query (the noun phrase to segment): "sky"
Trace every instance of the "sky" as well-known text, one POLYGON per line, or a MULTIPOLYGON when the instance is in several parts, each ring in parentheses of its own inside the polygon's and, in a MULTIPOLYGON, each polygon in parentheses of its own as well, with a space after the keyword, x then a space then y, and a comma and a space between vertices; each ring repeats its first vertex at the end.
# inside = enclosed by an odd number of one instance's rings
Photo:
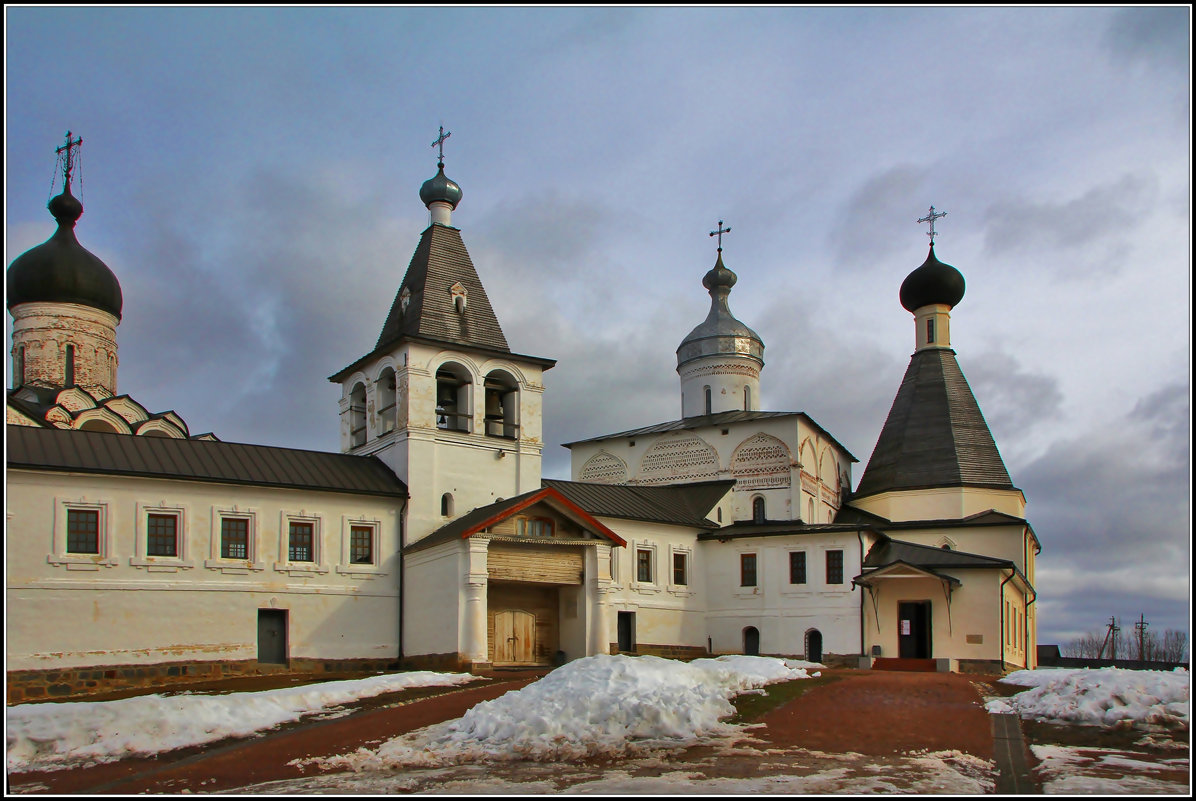
POLYGON ((710 307, 701 279, 717 255, 709 232, 725 220, 724 263, 738 274, 730 308, 766 342, 761 409, 806 412, 859 458, 852 479, 858 483, 914 348, 913 318, 898 303, 900 281, 926 258, 928 207, 948 213, 936 226, 936 255, 965 274, 968 292, 952 313, 951 340, 1043 546, 1038 568, 1040 642, 1062 642, 1143 613, 1154 629, 1190 629, 1191 196, 1190 15, 1188 8, 36 8, 5 7, 5 263, 53 233, 54 153, 68 129, 82 136, 79 239, 116 272, 124 291, 119 387, 152 411, 176 410, 194 433, 214 431, 221 440, 338 451, 340 389, 326 378, 372 349, 428 216, 417 190, 436 170, 432 141, 444 125, 446 172, 465 193, 454 215, 513 351, 558 360, 544 380, 544 476, 569 477, 567 442, 681 417, 675 348, 710 307))

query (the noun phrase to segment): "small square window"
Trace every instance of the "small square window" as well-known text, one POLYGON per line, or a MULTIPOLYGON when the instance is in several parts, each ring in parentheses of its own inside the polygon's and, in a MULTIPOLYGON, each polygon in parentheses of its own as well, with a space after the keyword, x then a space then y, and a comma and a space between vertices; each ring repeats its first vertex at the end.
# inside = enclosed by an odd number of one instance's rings
POLYGON ((806 553, 803 551, 789 552, 790 584, 807 584, 806 571, 806 553))
POLYGON ((554 528, 554 521, 546 518, 524 518, 522 517, 517 519, 517 531, 520 536, 541 537, 549 537, 553 536, 554 528))
POLYGON ((830 550, 826 552, 826 583, 829 585, 843 583, 843 550, 830 550))
POLYGON ((683 553, 673 553, 673 585, 687 586, 687 555, 683 553))
POLYGON ((756 554, 751 553, 747 554, 741 554, 741 586, 746 587, 753 587, 757 586, 757 563, 756 554))
POLYGON ((309 522, 302 522, 292 521, 289 525, 289 540, 288 557, 291 562, 314 562, 314 524, 309 522))
POLYGON ((355 564, 374 564, 374 528, 370 526, 355 526, 350 528, 350 563, 355 564))
POLYGON ((221 519, 221 544, 220 557, 227 559, 249 559, 249 520, 245 518, 232 518, 226 517, 221 519))
POLYGON ((147 517, 146 532, 146 556, 160 556, 175 557, 179 556, 178 543, 178 517, 173 514, 150 513, 147 517))
POLYGON ((99 510, 67 509, 67 547, 66 552, 72 554, 99 554, 99 510))
POLYGON ((652 583, 652 551, 648 549, 638 549, 636 553, 637 575, 637 581, 643 583, 652 583))

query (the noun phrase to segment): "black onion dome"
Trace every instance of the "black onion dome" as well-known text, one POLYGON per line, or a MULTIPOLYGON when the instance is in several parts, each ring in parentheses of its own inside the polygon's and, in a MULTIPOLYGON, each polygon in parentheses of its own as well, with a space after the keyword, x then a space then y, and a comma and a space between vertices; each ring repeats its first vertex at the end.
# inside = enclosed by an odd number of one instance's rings
POLYGON ((929 254, 925 262, 906 277, 901 286, 899 294, 901 305, 911 313, 924 306, 935 304, 941 304, 953 307, 959 303, 965 292, 965 281, 963 275, 953 266, 940 262, 936 257, 931 243, 929 254))
POLYGON ((438 174, 425 182, 420 189, 420 199, 427 206, 436 201, 448 202, 454 210, 461 200, 463 193, 458 184, 445 176, 442 162, 438 167, 438 174))
POLYGON ((7 309, 28 302, 69 302, 96 308, 109 313, 120 319, 123 306, 123 295, 117 278, 103 262, 79 243, 75 235, 74 227, 83 210, 82 204, 67 190, 50 201, 47 207, 58 221, 58 229, 50 239, 15 258, 7 272, 7 309))

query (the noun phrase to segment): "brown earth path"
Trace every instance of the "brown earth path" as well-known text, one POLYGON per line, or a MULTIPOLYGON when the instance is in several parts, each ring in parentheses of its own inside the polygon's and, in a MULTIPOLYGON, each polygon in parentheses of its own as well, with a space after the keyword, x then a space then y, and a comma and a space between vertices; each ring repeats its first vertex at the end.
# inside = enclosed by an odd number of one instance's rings
MULTIPOLYGON (((403 694, 375 699, 364 709, 346 717, 305 722, 257 737, 81 769, 8 775, 10 792, 104 794, 207 792, 235 789, 264 782, 312 775, 319 770, 288 765, 291 760, 348 753, 422 727, 458 717, 473 705, 526 685, 539 676, 497 677, 487 684, 442 689, 435 696, 413 699, 403 694)), ((765 747, 797 747, 814 751, 887 755, 917 751, 959 750, 985 759, 993 759, 993 735, 977 689, 968 677, 953 674, 839 670, 826 672, 842 679, 814 689, 763 716, 765 747)))
POLYGON ((937 751, 956 750, 989 760, 994 758, 992 725, 971 677, 950 673, 845 670, 828 672, 843 678, 804 694, 760 718, 767 725, 762 736, 774 745, 835 753, 853 752, 872 755, 889 755, 920 750, 937 751))

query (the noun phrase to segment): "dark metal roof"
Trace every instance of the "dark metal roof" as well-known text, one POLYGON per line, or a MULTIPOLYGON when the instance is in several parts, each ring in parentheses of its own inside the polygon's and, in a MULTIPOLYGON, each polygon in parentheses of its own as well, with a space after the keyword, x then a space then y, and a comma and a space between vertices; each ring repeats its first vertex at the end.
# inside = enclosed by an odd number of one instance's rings
POLYGON ((723 480, 671 485, 644 486, 579 482, 545 479, 542 485, 558 490, 561 494, 591 515, 688 526, 707 529, 717 528, 718 524, 705 519, 708 513, 734 485, 734 480, 723 480))
POLYGON ((924 349, 913 355, 874 450, 853 498, 860 498, 889 491, 938 487, 977 486, 1015 490, 975 398, 950 349, 924 349))
POLYGON ((433 223, 424 231, 394 300, 376 346, 381 348, 405 336, 419 336, 460 345, 471 345, 509 352, 509 347, 458 229, 433 223), (454 306, 450 289, 458 281, 468 291, 464 313, 459 313, 454 306), (405 289, 411 293, 405 312, 402 306, 401 297, 405 289))
POLYGON ((68 188, 50 201, 49 208, 59 224, 56 232, 44 243, 28 250, 13 260, 7 272, 7 305, 9 309, 26 302, 70 302, 99 309, 121 318, 123 299, 120 284, 110 269, 96 256, 81 245, 74 232, 76 222, 83 211, 82 206, 71 194, 68 188))
POLYGON ((50 429, 8 425, 7 430, 7 460, 8 468, 135 476, 371 495, 407 497, 406 485, 378 458, 217 441, 119 434, 77 430, 50 429))
POLYGON ((864 570, 877 569, 896 562, 902 562, 927 570, 973 568, 1011 568, 1015 565, 1008 560, 968 553, 960 551, 899 541, 885 538, 873 545, 865 558, 862 566, 864 570))
POLYGON ((707 415, 700 415, 616 433, 565 443, 564 447, 619 438, 665 433, 675 431, 719 426, 749 421, 792 416, 804 418, 807 423, 837 445, 854 462, 858 460, 829 433, 804 412, 731 411, 707 415))

